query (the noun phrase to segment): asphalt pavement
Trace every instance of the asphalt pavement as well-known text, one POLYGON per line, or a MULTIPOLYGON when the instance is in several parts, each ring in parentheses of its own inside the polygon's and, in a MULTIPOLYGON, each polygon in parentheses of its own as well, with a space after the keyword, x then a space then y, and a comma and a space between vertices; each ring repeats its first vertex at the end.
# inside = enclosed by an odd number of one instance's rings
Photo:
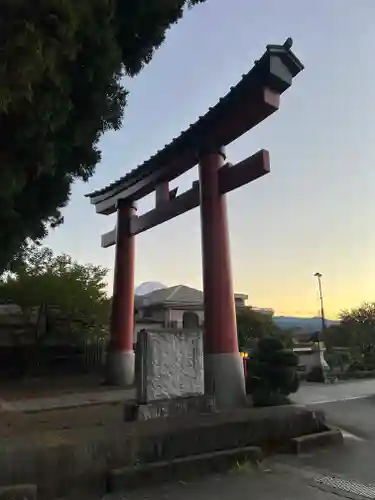
MULTIPOLYGON (((375 484, 375 468, 373 464, 375 456, 375 380, 362 381, 336 384, 324 386, 302 387, 294 400, 313 408, 323 410, 330 425, 338 427, 343 431, 345 439, 343 448, 324 448, 313 453, 296 457, 291 456, 277 457, 282 462, 300 468, 306 468, 322 475, 342 477, 346 480, 368 485, 375 484)), ((366 498, 375 498, 375 488, 373 495, 366 498)))
POLYGON ((296 403, 324 411, 327 419, 331 425, 339 427, 346 432, 348 438, 351 437, 347 434, 352 434, 351 439, 375 441, 375 380, 365 380, 367 381, 346 382, 326 385, 322 384, 304 384, 292 398, 296 403))
POLYGON ((375 379, 368 380, 363 380, 339 382, 331 384, 303 383, 300 388, 297 394, 294 395, 292 399, 296 402, 302 404, 316 404, 359 399, 368 396, 375 395, 375 379))

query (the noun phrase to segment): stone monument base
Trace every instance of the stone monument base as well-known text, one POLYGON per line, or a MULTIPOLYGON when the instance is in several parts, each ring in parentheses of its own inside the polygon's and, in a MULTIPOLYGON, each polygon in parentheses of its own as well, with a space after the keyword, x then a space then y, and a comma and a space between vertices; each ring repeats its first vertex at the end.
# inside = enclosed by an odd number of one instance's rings
POLYGON ((193 416, 201 414, 213 413, 215 410, 215 404, 212 396, 202 395, 197 396, 183 397, 168 399, 151 401, 147 403, 130 402, 125 404, 124 411, 124 418, 126 422, 136 421, 140 421, 158 418, 169 418, 187 416, 185 415, 193 416))

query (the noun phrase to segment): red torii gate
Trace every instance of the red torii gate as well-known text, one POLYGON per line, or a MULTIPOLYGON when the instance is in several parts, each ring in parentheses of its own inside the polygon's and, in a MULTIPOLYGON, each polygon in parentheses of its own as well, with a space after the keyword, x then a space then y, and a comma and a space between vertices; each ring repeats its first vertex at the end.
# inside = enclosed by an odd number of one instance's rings
POLYGON ((205 324, 205 375, 206 393, 214 395, 218 407, 232 407, 242 405, 245 400, 243 364, 238 349, 236 321, 232 279, 225 194, 270 172, 269 153, 264 149, 234 166, 226 162, 225 147, 279 109, 280 95, 291 86, 293 78, 303 70, 303 65, 291 50, 292 40, 288 39, 283 45, 268 45, 266 51, 249 72, 218 103, 161 151, 117 181, 102 189, 87 195, 99 214, 108 215, 117 212, 117 225, 114 230, 102 236, 102 247, 116 246, 109 360, 111 382, 121 385, 130 385, 134 378, 134 362, 133 341, 134 317, 134 236, 200 205, 201 219, 205 324), (177 189, 169 190, 169 182, 199 163, 199 181, 194 182, 191 189, 177 196, 177 189), (155 208, 141 215, 135 215, 135 202, 153 191, 157 194, 155 208))

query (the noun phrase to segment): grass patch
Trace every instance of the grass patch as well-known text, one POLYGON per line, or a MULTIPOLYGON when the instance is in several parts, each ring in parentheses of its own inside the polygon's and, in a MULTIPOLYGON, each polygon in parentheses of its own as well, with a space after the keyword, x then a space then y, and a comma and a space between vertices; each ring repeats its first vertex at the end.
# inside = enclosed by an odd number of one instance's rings
POLYGON ((247 474, 255 472, 257 465, 247 460, 243 461, 238 461, 228 470, 228 474, 234 475, 237 474, 247 474))

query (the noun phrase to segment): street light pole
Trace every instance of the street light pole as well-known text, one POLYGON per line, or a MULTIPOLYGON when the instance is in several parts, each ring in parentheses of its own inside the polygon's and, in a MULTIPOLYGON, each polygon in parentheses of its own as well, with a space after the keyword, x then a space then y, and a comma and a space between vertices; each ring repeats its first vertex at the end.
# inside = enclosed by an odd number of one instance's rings
MULTIPOLYGON (((318 281, 318 285, 320 302, 321 316, 322 327, 321 331, 322 337, 323 337, 326 327, 324 309, 324 305, 322 289, 322 284, 321 282, 322 274, 318 272, 314 274, 318 281)), ((318 338, 318 343, 321 339, 318 338)))

